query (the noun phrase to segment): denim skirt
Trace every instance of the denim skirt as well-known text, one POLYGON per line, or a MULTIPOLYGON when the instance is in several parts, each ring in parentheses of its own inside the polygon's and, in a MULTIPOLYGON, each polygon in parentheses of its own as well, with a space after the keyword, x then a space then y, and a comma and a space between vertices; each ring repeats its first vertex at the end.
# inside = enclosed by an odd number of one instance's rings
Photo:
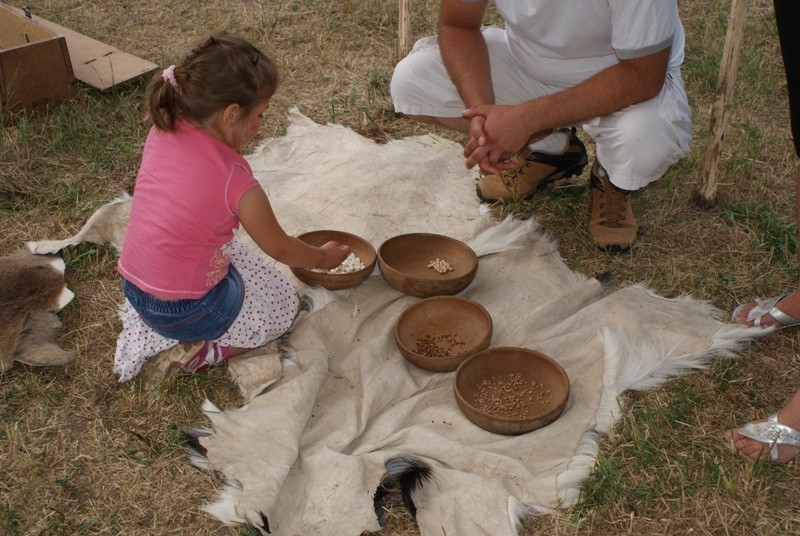
POLYGON ((124 281, 124 290, 126 298, 145 324, 164 337, 184 342, 209 341, 221 337, 232 325, 242 308, 245 293, 244 284, 237 269, 231 264, 226 276, 204 296, 198 299, 179 299, 173 300, 157 298, 145 292, 127 280, 124 281))

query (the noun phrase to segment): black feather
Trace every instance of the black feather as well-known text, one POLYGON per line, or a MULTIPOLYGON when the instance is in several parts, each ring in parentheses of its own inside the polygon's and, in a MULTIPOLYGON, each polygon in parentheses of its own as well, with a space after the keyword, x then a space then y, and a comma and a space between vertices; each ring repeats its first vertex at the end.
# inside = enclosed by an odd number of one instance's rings
POLYGON ((599 272, 594 275, 594 278, 600 282, 602 286, 606 288, 610 288, 615 282, 613 274, 610 272, 599 272))
POLYGON ((269 527, 268 517, 264 514, 262 512, 258 512, 261 518, 262 524, 262 528, 266 533, 271 534, 269 527))
POLYGON ((386 481, 386 476, 384 475, 373 497, 374 510, 380 526, 383 526, 386 521, 388 513, 387 504, 392 492, 392 489, 386 481))
POLYGON ((183 428, 182 430, 186 444, 186 448, 193 454, 207 459, 207 450, 200 442, 199 438, 212 435, 211 432, 202 429, 192 428, 183 428))
POLYGON ((376 515, 381 526, 386 522, 387 512, 386 503, 393 491, 399 490, 404 504, 413 518, 416 519, 416 508, 412 495, 417 490, 432 477, 432 468, 425 462, 417 458, 405 455, 387 459, 385 463, 386 471, 374 495, 373 502, 376 515))

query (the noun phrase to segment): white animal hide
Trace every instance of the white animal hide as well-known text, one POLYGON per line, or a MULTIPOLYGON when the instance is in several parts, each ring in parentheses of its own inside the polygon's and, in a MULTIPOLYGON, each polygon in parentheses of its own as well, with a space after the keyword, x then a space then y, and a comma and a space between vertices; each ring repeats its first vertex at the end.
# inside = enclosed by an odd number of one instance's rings
MULTIPOLYGON (((687 297, 667 300, 638 285, 613 290, 606 281, 570 272, 560 257, 553 240, 537 231, 535 222, 495 221, 480 209, 474 191, 475 173, 465 169, 459 145, 431 135, 377 144, 341 126, 316 124, 294 110, 286 136, 270 140, 247 160, 270 196, 277 218, 292 235, 315 229, 340 229, 369 239, 377 249, 388 237, 411 232, 441 233, 470 243, 480 255, 477 277, 461 295, 483 304, 494 320, 493 346, 522 346, 540 351, 556 359, 570 376, 571 393, 563 415, 551 425, 521 436, 497 436, 474 426, 460 413, 452 393, 452 373, 433 373, 417 369, 402 358, 393 341, 393 324, 406 307, 420 300, 392 289, 376 274, 346 293, 318 293, 310 313, 303 313, 288 338, 294 358, 270 387, 239 409, 225 411, 205 406, 211 430, 194 436, 193 461, 229 482, 206 511, 227 523, 247 523, 277 535, 354 535, 379 530, 372 500, 386 470, 383 463, 398 456, 412 456, 431 467, 430 478, 412 493, 421 535, 517 534, 520 516, 568 505, 580 499, 580 487, 595 463, 598 438, 612 426, 622 411, 618 397, 627 389, 648 389, 705 365, 715 357, 732 357, 742 342, 754 336, 753 331, 729 329, 709 303, 687 297)), ((83 231, 83 239, 111 240, 120 233, 83 231)), ((124 207, 109 208, 124 218, 124 207)), ((308 289, 293 279, 302 293, 308 289)))

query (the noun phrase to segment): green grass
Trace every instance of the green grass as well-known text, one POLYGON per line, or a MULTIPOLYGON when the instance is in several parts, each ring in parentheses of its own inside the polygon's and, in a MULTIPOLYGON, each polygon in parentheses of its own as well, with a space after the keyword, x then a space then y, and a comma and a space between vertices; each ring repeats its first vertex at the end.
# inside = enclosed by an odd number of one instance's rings
POLYGON ((780 220, 772 206, 767 204, 754 208, 750 208, 737 203, 731 205, 723 212, 722 216, 725 221, 743 225, 753 234, 757 237, 756 246, 763 248, 770 252, 771 260, 785 264, 787 269, 796 271, 797 267, 796 259, 798 251, 797 247, 798 237, 797 223, 793 221, 788 223, 780 220))

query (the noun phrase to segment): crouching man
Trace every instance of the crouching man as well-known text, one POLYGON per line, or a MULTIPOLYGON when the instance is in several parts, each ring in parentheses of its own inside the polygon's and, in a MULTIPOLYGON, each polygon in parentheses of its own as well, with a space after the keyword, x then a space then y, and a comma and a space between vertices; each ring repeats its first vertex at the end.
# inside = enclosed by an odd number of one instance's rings
POLYGON ((639 229, 632 211, 630 194, 656 180, 688 151, 691 139, 691 116, 679 69, 683 59, 684 35, 675 0, 495 0, 506 29, 481 27, 488 0, 442 0, 437 35, 417 41, 412 52, 397 65, 390 86, 396 111, 419 120, 466 132, 470 135, 464 153, 468 169, 478 165, 484 173, 476 189, 480 200, 491 202, 529 198, 546 183, 580 174, 588 162, 585 146, 574 132, 577 125, 594 140, 597 150, 590 177, 592 200, 589 229, 600 249, 617 254, 633 245, 639 229))

